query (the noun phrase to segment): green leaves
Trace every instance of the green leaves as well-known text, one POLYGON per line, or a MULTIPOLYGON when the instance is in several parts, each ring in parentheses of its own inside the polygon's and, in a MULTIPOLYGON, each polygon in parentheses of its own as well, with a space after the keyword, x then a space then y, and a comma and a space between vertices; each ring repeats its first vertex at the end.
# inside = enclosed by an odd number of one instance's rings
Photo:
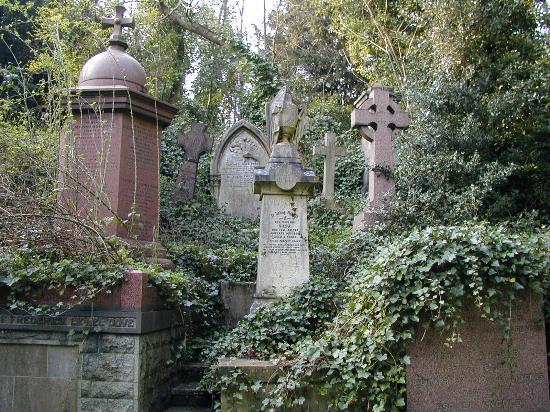
MULTIPOLYGON (((403 235, 380 247, 365 260, 358 259, 350 280, 341 293, 343 301, 336 311, 330 306, 297 302, 313 293, 312 285, 304 287, 300 293, 270 309, 253 315, 220 343, 223 355, 284 358, 287 362, 286 375, 273 387, 264 403, 265 408, 295 403, 302 396, 297 388, 319 388, 320 393, 330 398, 334 407, 349 410, 364 410, 367 404, 373 410, 402 410, 405 405, 405 368, 411 361, 405 346, 422 333, 422 328, 439 328, 448 336, 445 345, 450 346, 461 341, 457 327, 463 323, 462 310, 466 305, 476 304, 483 316, 501 322, 504 336, 511 336, 508 329, 509 305, 526 284, 538 291, 547 290, 550 283, 547 256, 550 234, 547 228, 521 231, 517 227, 495 226, 484 223, 470 223, 459 226, 435 226, 403 235), (294 322, 306 322, 305 314, 312 312, 324 320, 314 328, 294 322), (331 310, 323 314, 318 311, 331 310)), ((334 289, 316 289, 315 299, 325 299, 334 289)))

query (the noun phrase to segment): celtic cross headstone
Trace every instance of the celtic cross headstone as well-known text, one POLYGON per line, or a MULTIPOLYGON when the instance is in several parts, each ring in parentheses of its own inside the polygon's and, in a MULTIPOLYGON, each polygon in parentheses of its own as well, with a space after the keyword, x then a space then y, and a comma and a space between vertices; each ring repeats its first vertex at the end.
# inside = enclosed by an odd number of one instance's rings
POLYGON ((199 160, 201 156, 211 151, 213 141, 205 132, 205 125, 195 122, 191 126, 190 130, 178 136, 177 143, 185 150, 184 160, 177 178, 175 188, 173 194, 173 199, 177 201, 185 199, 188 200, 193 198, 195 189, 197 170, 199 160))
POLYGON ((379 220, 379 213, 384 196, 395 191, 395 184, 392 177, 392 171, 394 164, 394 157, 392 140, 395 130, 408 128, 409 124, 409 118, 408 113, 402 111, 391 88, 383 86, 375 86, 368 92, 363 94, 354 104, 354 108, 351 115, 351 126, 358 129, 363 138, 370 142, 369 159, 369 191, 368 202, 364 211, 355 218, 354 228, 360 228, 366 223, 372 223, 379 220))

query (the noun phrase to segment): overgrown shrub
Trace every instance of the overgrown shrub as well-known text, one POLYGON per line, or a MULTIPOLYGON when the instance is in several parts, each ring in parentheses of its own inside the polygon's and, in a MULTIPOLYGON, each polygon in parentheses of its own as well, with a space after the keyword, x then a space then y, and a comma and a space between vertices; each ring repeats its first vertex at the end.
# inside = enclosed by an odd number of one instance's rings
MULTIPOLYGON (((290 345, 279 345, 288 350, 284 353, 269 345, 263 347, 269 351, 260 353, 262 358, 277 357, 285 358, 291 364, 263 404, 266 409, 302 401, 294 396, 296 390, 314 383, 322 393, 331 397, 334 406, 343 410, 363 410, 370 407, 375 411, 400 410, 405 404, 405 368, 409 360, 404 347, 426 328, 443 330, 450 346, 460 341, 459 327, 463 322, 462 309, 471 302, 480 310, 483 317, 501 323, 504 336, 509 336, 508 323, 512 303, 526 288, 540 294, 550 286, 548 250, 550 245, 550 233, 546 227, 536 230, 511 228, 480 223, 470 223, 459 226, 438 226, 415 231, 379 248, 370 258, 360 261, 350 284, 343 293, 343 304, 330 325, 314 334, 304 334, 290 345)), ((253 343, 245 336, 234 335, 230 346, 235 348, 269 339, 269 329, 263 329, 265 335, 255 336, 253 343)), ((244 349, 228 351, 237 355, 247 354, 244 349)), ((305 305, 302 312, 311 310, 305 305)))

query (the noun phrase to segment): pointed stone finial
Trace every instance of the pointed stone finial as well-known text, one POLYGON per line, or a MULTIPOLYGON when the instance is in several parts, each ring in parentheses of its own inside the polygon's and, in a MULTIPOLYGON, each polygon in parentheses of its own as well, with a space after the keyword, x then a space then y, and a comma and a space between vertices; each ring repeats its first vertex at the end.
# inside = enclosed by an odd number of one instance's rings
POLYGON ((109 42, 110 45, 115 45, 122 46, 125 50, 128 46, 126 41, 126 37, 122 33, 122 27, 128 27, 135 28, 135 21, 134 17, 126 18, 123 17, 126 10, 124 6, 119 5, 115 7, 115 16, 110 18, 106 17, 102 17, 101 21, 103 28, 113 27, 113 33, 110 37, 109 42))

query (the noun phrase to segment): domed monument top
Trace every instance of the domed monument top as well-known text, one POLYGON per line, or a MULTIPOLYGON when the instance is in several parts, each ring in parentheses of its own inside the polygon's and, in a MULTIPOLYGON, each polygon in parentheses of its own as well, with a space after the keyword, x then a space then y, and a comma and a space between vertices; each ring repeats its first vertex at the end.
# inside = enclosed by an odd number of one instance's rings
POLYGON ((115 18, 103 18, 102 23, 104 27, 113 27, 113 33, 110 37, 108 50, 96 55, 86 62, 81 71, 78 83, 78 88, 123 86, 136 91, 147 93, 145 86, 146 80, 146 74, 144 69, 140 63, 125 51, 128 46, 126 38, 122 33, 122 27, 129 27, 134 28, 134 18, 124 18, 123 16, 126 10, 123 6, 116 6, 115 18))

